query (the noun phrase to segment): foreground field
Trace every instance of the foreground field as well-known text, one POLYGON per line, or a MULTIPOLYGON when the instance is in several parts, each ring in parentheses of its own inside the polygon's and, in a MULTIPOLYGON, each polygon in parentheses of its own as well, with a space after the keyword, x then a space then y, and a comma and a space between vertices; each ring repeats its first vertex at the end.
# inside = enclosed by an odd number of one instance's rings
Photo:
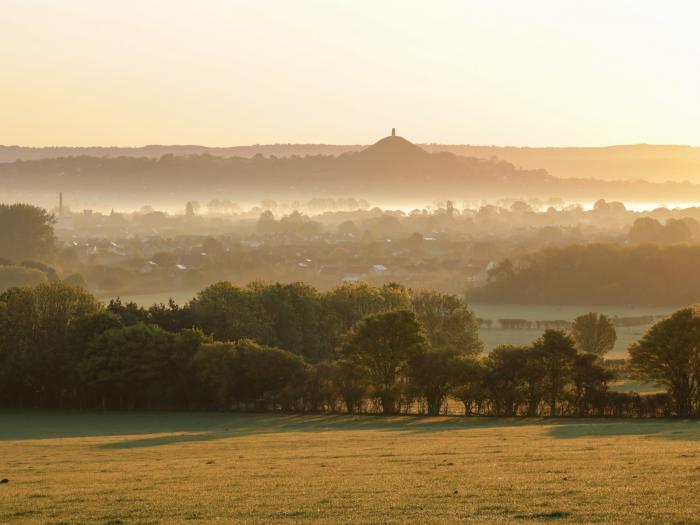
POLYGON ((700 483, 700 423, 680 421, 474 419, 444 418, 202 414, 166 414, 0 412, 0 477, 11 481, 0 485, 0 523, 267 523, 412 523, 497 522, 700 523, 697 490, 700 483))

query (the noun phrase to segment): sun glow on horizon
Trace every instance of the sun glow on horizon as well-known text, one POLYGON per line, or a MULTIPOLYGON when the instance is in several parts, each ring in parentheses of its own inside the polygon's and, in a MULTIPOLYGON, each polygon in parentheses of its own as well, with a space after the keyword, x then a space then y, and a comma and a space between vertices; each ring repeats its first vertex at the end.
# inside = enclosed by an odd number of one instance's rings
POLYGON ((363 144, 381 135, 387 127, 396 126, 415 142, 515 145, 598 145, 645 142, 700 145, 699 119, 700 70, 695 65, 700 49, 696 26, 700 8, 693 2, 507 2, 446 2, 431 7, 422 2, 329 2, 240 1, 168 2, 161 0, 108 2, 32 0, 10 0, 3 5, 1 108, 0 144, 132 146, 156 143, 220 146, 287 142, 363 144))

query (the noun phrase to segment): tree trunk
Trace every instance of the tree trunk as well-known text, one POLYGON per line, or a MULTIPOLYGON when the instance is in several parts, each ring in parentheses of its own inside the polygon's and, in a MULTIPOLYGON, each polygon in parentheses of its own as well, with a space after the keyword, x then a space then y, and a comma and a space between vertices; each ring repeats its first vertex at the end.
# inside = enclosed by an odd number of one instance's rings
POLYGON ((442 403, 442 399, 438 397, 434 399, 429 398, 427 399, 428 409, 428 416, 439 416, 440 410, 442 403))

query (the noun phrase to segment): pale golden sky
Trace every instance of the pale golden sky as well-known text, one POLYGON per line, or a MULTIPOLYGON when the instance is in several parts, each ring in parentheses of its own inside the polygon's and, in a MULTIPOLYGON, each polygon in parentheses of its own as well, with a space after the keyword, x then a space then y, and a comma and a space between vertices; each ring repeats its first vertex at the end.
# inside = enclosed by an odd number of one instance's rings
POLYGON ((217 146, 283 142, 366 143, 387 134, 391 126, 413 141, 505 145, 599 145, 646 142, 700 145, 700 3, 691 1, 439 1, 191 0, 3 0, 1 7, 0 52, 0 144, 40 145, 93 145, 198 144, 217 146))

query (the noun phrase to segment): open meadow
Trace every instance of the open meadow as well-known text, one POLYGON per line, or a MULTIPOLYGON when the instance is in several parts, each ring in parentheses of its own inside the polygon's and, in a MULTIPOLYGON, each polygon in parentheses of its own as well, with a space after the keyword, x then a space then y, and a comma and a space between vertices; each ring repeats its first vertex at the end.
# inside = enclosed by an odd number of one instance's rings
POLYGON ((161 523, 453 523, 457 521, 484 523, 512 522, 609 523, 700 523, 697 492, 700 481, 700 422, 672 420, 444 418, 212 413, 139 413, 0 412, 0 477, 10 481, 0 485, 0 523, 82 524, 161 523))

